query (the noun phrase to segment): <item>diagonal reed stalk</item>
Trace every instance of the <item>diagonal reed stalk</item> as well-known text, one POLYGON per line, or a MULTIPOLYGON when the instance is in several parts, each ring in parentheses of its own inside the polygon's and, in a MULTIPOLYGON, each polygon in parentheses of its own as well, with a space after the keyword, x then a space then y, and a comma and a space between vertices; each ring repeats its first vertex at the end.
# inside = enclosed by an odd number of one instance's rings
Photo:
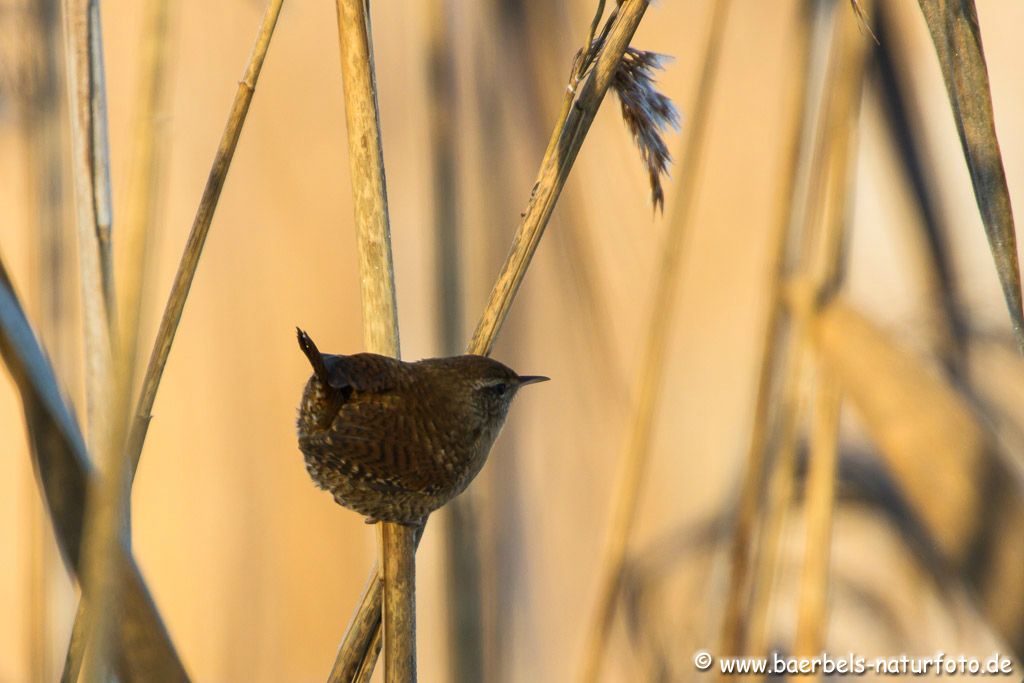
POLYGON ((932 37, 979 210, 1004 296, 1019 351, 1024 355, 1024 307, 1014 219, 1008 186, 996 132, 988 72, 974 0, 919 0, 919 5, 932 37))
POLYGON ((131 466, 130 477, 134 477, 146 436, 156 395, 198 264, 255 89, 284 0, 269 0, 244 75, 239 84, 181 259, 175 275, 142 383, 125 449, 131 466))
MULTIPOLYGON (((78 356, 73 334, 66 332, 73 323, 69 315, 75 306, 72 288, 79 284, 68 277, 69 238, 72 234, 65 210, 68 194, 62 171, 68 167, 64 138, 67 123, 62 105, 62 89, 66 87, 60 65, 64 55, 63 35, 60 29, 60 0, 42 0, 32 3, 29 13, 26 63, 31 65, 25 110, 19 118, 26 145, 26 177, 29 183, 27 195, 30 199, 29 230, 35 241, 34 285, 28 289, 35 293, 33 311, 40 339, 44 341, 58 376, 71 377, 78 356)), ((29 677, 33 680, 54 680, 58 676, 55 645, 63 636, 63 614, 73 597, 73 587, 66 585, 67 570, 51 540, 45 504, 33 501, 27 509, 30 544, 27 563, 29 570, 26 591, 30 604, 24 625, 29 644, 29 677)))
MULTIPOLYGON (((85 573, 84 522, 87 496, 97 489, 97 476, 77 423, 65 403, 53 370, 37 342, 0 259, 0 352, 20 392, 32 449, 33 462, 63 559, 79 578, 85 573)), ((117 584, 123 598, 114 626, 117 634, 119 672, 123 680, 142 680, 145 676, 155 680, 186 681, 187 677, 139 571, 128 550, 121 545, 109 560, 118 570, 117 584)))
MULTIPOLYGON (((467 349, 468 353, 487 355, 504 321, 549 220, 555 204, 597 111, 611 83, 619 63, 648 6, 648 0, 624 0, 606 28, 607 37, 594 60, 594 64, 573 105, 563 108, 540 166, 528 207, 513 238, 512 247, 490 295, 489 300, 467 349)), ((359 680, 372 671, 379 648, 374 645, 379 639, 381 592, 379 572, 374 566, 357 609, 347 629, 329 677, 331 683, 359 680)))
POLYGON ((572 105, 563 109, 536 179, 529 205, 513 239, 511 248, 467 349, 468 353, 488 355, 510 308, 580 148, 626 49, 649 3, 644 0, 627 0, 617 7, 617 14, 606 30, 608 38, 594 60, 594 67, 572 105))
POLYGON ((701 74, 694 99, 692 119, 687 129, 681 161, 682 174, 667 236, 661 248, 661 261, 654 288, 654 296, 647 325, 646 344, 636 391, 632 419, 612 498, 613 515, 599 568, 598 594, 582 659, 580 680, 589 682, 598 681, 621 585, 628 543, 633 529, 642 484, 650 454, 654 420, 658 403, 681 267, 684 241, 690 228, 694 195, 707 136, 707 127, 729 6, 728 0, 721 0, 714 4, 708 30, 701 74))
MULTIPOLYGON (((400 345, 386 188, 376 86, 369 6, 367 0, 337 0, 337 10, 351 177, 358 245, 365 348, 369 351, 397 358, 400 354, 400 345)), ((385 680, 389 683, 416 681, 415 559, 415 530, 405 525, 384 522, 379 525, 379 565, 383 571, 383 638, 385 650, 385 680)))

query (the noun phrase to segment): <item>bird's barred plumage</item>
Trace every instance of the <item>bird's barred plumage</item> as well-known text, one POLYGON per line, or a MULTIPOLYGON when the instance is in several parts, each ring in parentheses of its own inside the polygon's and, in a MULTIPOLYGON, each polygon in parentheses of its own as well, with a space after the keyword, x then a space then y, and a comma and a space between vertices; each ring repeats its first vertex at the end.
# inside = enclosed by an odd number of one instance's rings
POLYGON ((375 354, 335 355, 321 354, 306 333, 298 330, 299 343, 315 370, 304 388, 298 419, 299 445, 314 483, 331 492, 337 502, 368 517, 368 521, 387 521, 415 524, 462 491, 481 469, 503 423, 513 396, 520 385, 543 378, 522 378, 501 363, 482 356, 461 356, 408 363, 375 354))

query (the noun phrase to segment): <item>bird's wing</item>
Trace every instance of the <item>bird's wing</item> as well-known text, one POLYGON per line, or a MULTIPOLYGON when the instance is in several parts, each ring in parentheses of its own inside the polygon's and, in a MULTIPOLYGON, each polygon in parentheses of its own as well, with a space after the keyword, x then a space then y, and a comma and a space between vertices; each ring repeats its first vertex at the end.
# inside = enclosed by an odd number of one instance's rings
POLYGON ((372 393, 384 393, 396 388, 395 360, 374 354, 363 353, 346 356, 342 355, 322 354, 327 385, 334 389, 372 393))
POLYGON ((333 416, 323 432, 315 437, 322 457, 347 476, 360 479, 369 487, 387 494, 410 492, 430 492, 433 487, 443 486, 443 473, 430 456, 426 443, 429 436, 422 425, 415 425, 407 407, 402 405, 404 392, 399 391, 402 373, 394 359, 374 354, 363 353, 351 355, 321 354, 322 365, 318 375, 334 393, 328 399, 334 404, 326 413, 333 416))
POLYGON ((337 355, 317 353, 314 371, 326 389, 325 399, 327 403, 325 414, 332 421, 342 406, 353 399, 353 394, 372 394, 379 395, 394 391, 396 387, 395 360, 373 354, 337 355))
POLYGON ((395 393, 378 393, 369 400, 356 395, 344 404, 323 437, 330 445, 325 454, 333 465, 352 477, 361 479, 370 487, 383 493, 430 492, 435 487, 442 486, 443 475, 438 464, 431 458, 423 440, 427 438, 422 429, 414 427, 400 404, 402 397, 395 393))

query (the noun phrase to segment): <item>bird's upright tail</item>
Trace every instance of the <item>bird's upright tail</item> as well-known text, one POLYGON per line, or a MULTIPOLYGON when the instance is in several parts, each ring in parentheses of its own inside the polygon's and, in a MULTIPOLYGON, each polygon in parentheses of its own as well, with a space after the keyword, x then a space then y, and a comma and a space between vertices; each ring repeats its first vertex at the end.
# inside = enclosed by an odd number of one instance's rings
POLYGON ((298 344, 308 359, 317 378, 326 386, 328 385, 328 375, 323 356, 319 351, 315 344, 308 334, 300 328, 296 327, 298 344))

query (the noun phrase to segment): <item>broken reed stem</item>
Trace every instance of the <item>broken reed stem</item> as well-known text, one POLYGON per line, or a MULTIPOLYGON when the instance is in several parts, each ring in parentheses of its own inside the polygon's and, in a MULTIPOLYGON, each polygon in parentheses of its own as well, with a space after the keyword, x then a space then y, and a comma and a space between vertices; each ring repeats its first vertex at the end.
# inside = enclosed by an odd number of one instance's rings
POLYGON ((129 481, 133 478, 138 465, 150 421, 153 404, 199 261, 238 141, 284 0, 269 0, 247 67, 238 87, 227 122, 215 155, 207 182, 171 288, 136 404, 135 413, 125 448, 129 462, 129 481))
MULTIPOLYGON (((358 245, 365 347, 367 351, 399 358, 400 346, 386 188, 377 99, 369 6, 365 0, 337 0, 337 11, 350 166, 358 245)), ((389 683, 403 683, 416 680, 415 561, 415 532, 411 527, 382 521, 379 540, 380 556, 379 564, 383 571, 383 637, 385 652, 385 680, 389 683)))
POLYGON ((715 2, 709 25, 701 74, 694 99, 692 120, 687 129, 680 165, 682 172, 668 233, 661 250, 661 261, 647 325, 646 346, 642 362, 630 430, 620 463, 620 471, 612 497, 612 520, 599 568, 598 594, 583 653, 581 681, 598 681, 621 585, 623 567, 634 524, 642 484, 650 454, 655 415, 659 399, 681 269, 684 239, 689 232, 694 194, 707 134, 707 124, 729 6, 729 0, 715 2))
POLYGON ((841 394, 836 377, 819 362, 818 366, 808 471, 804 500, 805 535, 804 560, 800 585, 797 626, 793 650, 795 655, 809 657, 824 650, 827 633, 828 607, 827 601, 830 569, 831 543, 838 457, 838 436, 841 394))
POLYGON ((367 669, 366 680, 371 676, 381 648, 381 608, 383 587, 379 572, 379 562, 375 562, 357 607, 346 629, 333 666, 328 678, 329 683, 347 683, 361 679, 360 668, 367 669))
MULTIPOLYGON (((488 354, 506 317, 580 148, 614 75, 616 69, 649 4, 648 0, 625 0, 609 30, 608 37, 596 60, 596 64, 573 106, 565 108, 555 127, 557 143, 550 145, 542 160, 528 207, 513 239, 511 250, 493 288, 487 305, 467 349, 467 353, 483 355, 488 354)), ((380 624, 365 612, 380 612, 380 589, 375 584, 381 580, 375 567, 356 614, 351 621, 339 650, 329 679, 330 683, 353 680, 360 670, 372 670, 376 655, 371 646, 380 624)))
POLYGON ((353 683, 370 683, 373 676, 375 665, 382 649, 382 629, 378 627, 374 632, 366 655, 359 664, 360 667, 352 679, 353 683))

